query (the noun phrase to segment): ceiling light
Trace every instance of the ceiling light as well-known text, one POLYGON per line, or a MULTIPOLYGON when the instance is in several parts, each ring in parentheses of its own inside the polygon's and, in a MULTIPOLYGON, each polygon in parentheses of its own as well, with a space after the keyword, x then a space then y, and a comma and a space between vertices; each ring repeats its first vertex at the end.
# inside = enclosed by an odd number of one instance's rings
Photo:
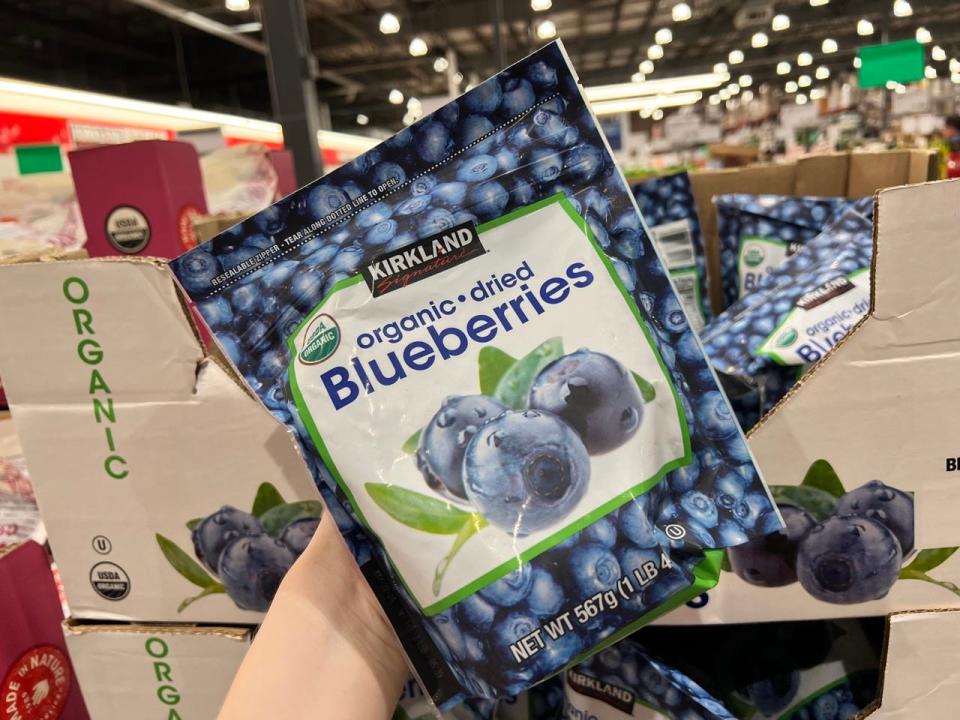
POLYGON ((464 79, 464 75, 460 72, 456 72, 453 77, 454 82, 458 85, 462 83, 464 79))
POLYGON ((802 52, 798 54, 796 62, 798 66, 804 67, 809 66, 813 63, 813 58, 811 54, 807 52, 802 52))
POLYGON ((791 22, 789 16, 781 13, 774 16, 771 23, 772 30, 776 32, 783 31, 789 29, 791 22))
POLYGON ((907 17, 913 14, 912 6, 908 0, 896 0, 893 4, 893 14, 897 17, 907 17))
POLYGON ((952 73, 960 73, 960 61, 956 58, 952 58, 949 62, 949 68, 952 73))
POLYGON ((812 84, 812 80, 810 76, 806 75, 802 75, 797 79, 798 87, 803 88, 810 87, 812 84))
POLYGON ((726 107, 728 110, 732 110, 736 109, 739 105, 739 101, 735 99, 731 99, 726 102, 726 107))
POLYGON ((830 71, 828 67, 824 66, 819 66, 815 72, 815 77, 819 80, 827 80, 830 76, 830 71))
POLYGON ((727 74, 704 73, 695 75, 680 76, 646 81, 637 83, 627 83, 588 87, 585 90, 586 98, 592 102, 647 96, 716 88, 729 79, 727 74))
POLYGON ((655 44, 648 47, 647 53, 647 57, 651 60, 658 60, 664 57, 664 50, 662 46, 658 44, 655 44))
POLYGON ((924 75, 926 79, 937 79, 937 72, 935 68, 929 65, 925 67, 924 75))
POLYGON ((398 89, 395 88, 390 90, 388 97, 389 102, 395 105, 399 105, 403 103, 404 97, 403 93, 398 89))
POLYGON ((887 90, 893 90, 897 87, 898 83, 896 81, 890 80, 886 82, 885 86, 887 90))
POLYGON ((639 112, 640 117, 643 119, 648 119, 652 116, 653 109, 649 108, 642 108, 639 112))
POLYGON ((446 57, 440 56, 435 59, 433 63, 433 68, 436 72, 441 73, 446 71, 449 67, 449 63, 446 57))
POLYGON ((672 19, 676 22, 683 22, 691 19, 692 13, 690 6, 685 2, 680 2, 673 6, 672 11, 672 19))
POLYGON ((729 52, 728 56, 728 60, 730 64, 734 65, 738 64, 743 63, 745 58, 744 54, 741 50, 737 49, 729 52))
POLYGON ((934 46, 931 51, 931 56, 934 61, 941 62, 946 61, 947 57, 945 50, 939 46, 934 46))
POLYGON ((862 62, 861 58, 858 56, 854 58, 853 63, 853 67, 857 69, 861 68, 862 62))
POLYGON ((654 121, 658 121, 663 119, 664 115, 663 110, 658 108, 652 112, 652 116, 651 116, 654 121))
POLYGON ((952 73, 951 76, 951 81, 955 84, 960 84, 960 73, 952 73))
POLYGON ((813 100, 819 100, 825 98, 827 94, 826 89, 822 87, 813 88, 810 92, 810 98, 813 100))
POLYGON ((786 75, 790 73, 792 68, 789 62, 781 61, 776 65, 776 71, 778 75, 786 75))
POLYGON ((731 83, 726 88, 731 95, 735 95, 739 94, 740 90, 740 86, 736 83, 731 83))
POLYGON ((741 75, 738 79, 738 83, 740 87, 746 88, 751 86, 753 82, 752 76, 747 74, 741 75))
POLYGON ((413 114, 408 112, 403 116, 402 121, 405 126, 409 126, 416 122, 417 118, 413 114))
POLYGON ((787 93, 795 93, 799 90, 797 82, 791 80, 785 84, 784 88, 787 93))
POLYGON ((796 95, 795 101, 797 105, 803 105, 808 102, 808 98, 804 93, 800 93, 796 95))
POLYGON ((722 100, 719 94, 714 94, 709 97, 708 101, 710 105, 719 105, 722 100))
POLYGON ((654 64, 652 60, 645 60, 640 63, 638 67, 640 72, 650 76, 654 71, 654 64))
POLYGON ((364 114, 358 114, 356 117, 356 123, 359 125, 364 126, 369 123, 369 117, 364 114))
POLYGON ((694 104, 700 100, 703 96, 702 92, 698 91, 687 92, 643 97, 638 97, 590 103, 594 112, 598 115, 637 111, 645 109, 653 110, 663 107, 675 107, 694 104))
POLYGON ((924 44, 930 43, 932 40, 932 36, 929 30, 924 27, 918 27, 915 34, 916 40, 921 43, 924 44))
POLYGON ((873 23, 866 19, 860 19, 857 24, 856 29, 858 35, 863 36, 868 36, 874 34, 874 28, 873 23))
POLYGON ((728 72, 728 67, 726 63, 718 63, 713 66, 713 72, 720 74, 728 72))
POLYGON ((379 22, 379 29, 382 34, 394 34, 400 31, 400 21, 398 17, 391 13, 388 12, 383 14, 379 22))
POLYGON ((906 86, 898 83, 894 91, 898 94, 905 94, 906 92, 906 86))
POLYGON ((421 38, 417 36, 411 40, 408 48, 411 55, 415 57, 420 57, 426 55, 428 51, 427 43, 421 38))
POLYGON ((836 53, 838 50, 838 44, 836 40, 831 38, 825 38, 822 42, 821 48, 823 53, 828 54, 836 53))
POLYGON ((555 37, 557 33, 555 23, 550 20, 545 20, 537 26, 536 31, 538 38, 545 40, 555 37))
POLYGON ((754 94, 751 90, 747 90, 742 93, 741 98, 744 103, 751 102, 754 98, 754 94))
POLYGON ((640 72, 636 72, 631 77, 631 83, 642 83, 645 79, 645 75, 640 72))
POLYGON ((722 101, 726 101, 727 100, 731 97, 731 93, 725 88, 719 91, 719 95, 722 101))
POLYGON ((225 8, 230 11, 237 12, 242 12, 250 9, 250 4, 249 0, 225 0, 225 8))
POLYGON ((407 102, 406 106, 408 110, 415 112, 422 111, 422 103, 418 98, 414 97, 410 97, 407 102))
POLYGON ((769 42, 768 36, 763 32, 757 32, 752 35, 751 41, 751 46, 754 48, 762 48, 767 46, 769 42))
POLYGON ((672 42, 673 38, 672 31, 668 28, 660 28, 655 34, 655 42, 660 45, 666 45, 672 42))
POLYGON ((825 5, 829 4, 829 0, 809 0, 810 6, 815 7, 825 6, 825 5))
POLYGON ((552 5, 552 0, 531 0, 530 6, 533 11, 545 11, 551 9, 552 5))

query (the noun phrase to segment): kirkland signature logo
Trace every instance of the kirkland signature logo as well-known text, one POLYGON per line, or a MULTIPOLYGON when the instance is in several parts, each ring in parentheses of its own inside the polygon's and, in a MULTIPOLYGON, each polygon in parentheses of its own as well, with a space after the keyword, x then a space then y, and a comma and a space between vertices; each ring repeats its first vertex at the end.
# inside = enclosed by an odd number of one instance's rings
POLYGON ((341 333, 338 323, 329 315, 324 313, 316 316, 311 320, 303 336, 303 345, 298 355, 299 360, 305 364, 317 364, 329 358, 338 349, 341 338, 341 333))

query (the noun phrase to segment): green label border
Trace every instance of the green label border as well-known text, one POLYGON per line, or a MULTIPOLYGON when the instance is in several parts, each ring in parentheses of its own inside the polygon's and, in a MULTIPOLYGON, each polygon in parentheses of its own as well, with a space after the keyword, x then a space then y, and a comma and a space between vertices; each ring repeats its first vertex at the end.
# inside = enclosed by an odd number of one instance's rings
MULTIPOLYGON (((679 394, 649 329, 643 321, 639 309, 624 286, 610 259, 603 251, 586 222, 562 192, 511 212, 477 227, 477 233, 481 234, 554 204, 558 203, 587 239, 601 261, 640 327, 673 396, 680 424, 684 455, 666 463, 652 476, 613 498, 586 515, 580 517, 552 535, 428 606, 423 607, 388 554, 385 553, 393 570, 413 600, 427 617, 438 614, 519 567, 658 484, 668 473, 693 461, 688 423, 679 394)), ((363 526, 377 537, 376 532, 364 515, 350 488, 343 478, 319 432, 299 387, 295 370, 297 354, 295 340, 301 331, 336 293, 362 281, 362 275, 358 274, 335 284, 319 304, 311 310, 287 339, 290 356, 288 375, 293 396, 299 414, 321 458, 346 496, 363 526)))

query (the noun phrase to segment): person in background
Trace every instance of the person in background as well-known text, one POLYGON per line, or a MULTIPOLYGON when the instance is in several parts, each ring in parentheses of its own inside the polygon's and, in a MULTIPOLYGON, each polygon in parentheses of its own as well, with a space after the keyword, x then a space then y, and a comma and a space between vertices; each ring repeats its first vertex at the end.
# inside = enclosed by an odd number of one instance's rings
POLYGON ((945 118, 941 132, 941 139, 938 144, 941 160, 941 177, 950 178, 960 177, 960 115, 952 115, 945 118))

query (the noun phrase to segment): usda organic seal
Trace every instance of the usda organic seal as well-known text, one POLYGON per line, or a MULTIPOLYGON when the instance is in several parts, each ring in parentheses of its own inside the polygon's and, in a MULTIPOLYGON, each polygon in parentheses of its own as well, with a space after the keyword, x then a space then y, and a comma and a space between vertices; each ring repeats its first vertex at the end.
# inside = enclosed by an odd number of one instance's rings
POLYGON ((305 364, 317 364, 332 356, 339 346, 341 338, 341 332, 338 324, 329 314, 320 314, 312 319, 304 335, 304 344, 298 356, 301 362, 305 364))

